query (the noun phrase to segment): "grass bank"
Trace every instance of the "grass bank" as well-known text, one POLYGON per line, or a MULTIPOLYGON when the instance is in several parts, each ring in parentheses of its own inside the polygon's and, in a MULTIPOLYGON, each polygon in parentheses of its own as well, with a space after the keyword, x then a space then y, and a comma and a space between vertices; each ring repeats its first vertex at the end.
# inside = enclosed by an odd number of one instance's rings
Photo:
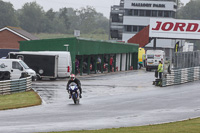
MULTIPOLYGON (((74 35, 70 34, 53 34, 43 33, 39 33, 41 34, 36 34, 34 35, 41 39, 50 39, 61 38, 65 38, 74 37, 74 35)), ((108 34, 81 34, 81 36, 79 37, 84 38, 98 40, 108 40, 108 34)))
POLYGON ((192 119, 184 121, 178 122, 169 123, 165 124, 154 125, 144 126, 135 127, 119 128, 108 129, 96 130, 90 130, 74 131, 56 132, 51 132, 54 133, 200 133, 200 118, 195 118, 197 119, 192 119))
POLYGON ((38 105, 40 105, 42 102, 40 98, 37 93, 32 90, 31 91, 25 92, 16 93, 8 95, 0 95, 0 110, 14 109, 19 108, 28 107, 38 105))

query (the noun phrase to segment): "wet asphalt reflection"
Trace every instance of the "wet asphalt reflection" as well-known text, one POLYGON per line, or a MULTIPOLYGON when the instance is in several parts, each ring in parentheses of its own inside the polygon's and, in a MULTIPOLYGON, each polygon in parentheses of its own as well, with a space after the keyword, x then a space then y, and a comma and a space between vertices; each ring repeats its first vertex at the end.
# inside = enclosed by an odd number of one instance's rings
MULTIPOLYGON (((129 79, 130 76, 131 78, 133 74, 138 75, 138 78, 142 78, 144 73, 147 76, 145 71, 134 71, 129 73, 127 72, 116 73, 102 74, 82 76, 78 76, 76 77, 80 79, 82 86, 83 92, 83 96, 86 97, 92 97, 104 95, 111 95, 118 94, 126 92, 141 90, 150 89, 152 86, 151 85, 152 79, 153 81, 152 73, 148 74, 150 78, 145 81, 149 83, 145 86, 145 84, 140 84, 140 82, 136 82, 134 81, 138 79, 129 79), (124 78, 120 78, 124 76, 126 77, 124 78)), ((39 81, 33 82, 32 86, 34 90, 38 93, 43 100, 45 104, 55 103, 58 102, 61 97, 60 92, 64 93, 66 98, 68 98, 68 94, 66 90, 66 86, 68 79, 59 79, 56 81, 47 81, 49 80, 43 81, 39 81)))

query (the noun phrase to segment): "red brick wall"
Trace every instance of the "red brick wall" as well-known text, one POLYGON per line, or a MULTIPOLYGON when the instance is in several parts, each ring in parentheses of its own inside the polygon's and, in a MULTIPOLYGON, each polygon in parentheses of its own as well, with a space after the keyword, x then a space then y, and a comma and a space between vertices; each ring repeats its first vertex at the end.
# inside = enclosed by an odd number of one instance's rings
POLYGON ((139 47, 143 47, 149 43, 149 26, 148 26, 144 28, 134 36, 127 41, 128 43, 132 43, 139 44, 139 47))
POLYGON ((2 30, 4 31, 0 31, 0 49, 19 49, 19 42, 17 41, 22 41, 26 40, 21 37, 7 30, 2 30))

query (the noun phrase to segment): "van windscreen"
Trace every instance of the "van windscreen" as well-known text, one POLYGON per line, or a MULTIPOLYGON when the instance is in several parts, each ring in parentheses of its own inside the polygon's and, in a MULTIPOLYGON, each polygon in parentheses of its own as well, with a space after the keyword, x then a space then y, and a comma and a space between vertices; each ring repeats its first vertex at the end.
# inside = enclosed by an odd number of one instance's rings
POLYGON ((147 59, 154 59, 154 55, 147 55, 147 59))
POLYGON ((23 61, 19 61, 19 62, 25 69, 29 69, 29 68, 23 61))

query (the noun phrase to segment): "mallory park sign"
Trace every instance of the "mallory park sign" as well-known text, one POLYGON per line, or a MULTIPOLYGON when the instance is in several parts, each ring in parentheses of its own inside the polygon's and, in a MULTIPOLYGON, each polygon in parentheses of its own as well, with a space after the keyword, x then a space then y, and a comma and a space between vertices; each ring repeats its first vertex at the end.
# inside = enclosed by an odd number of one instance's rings
POLYGON ((200 39, 200 21, 194 20, 190 20, 172 19, 161 19, 155 18, 157 19, 152 18, 151 20, 150 18, 150 24, 149 37, 162 38, 169 38, 174 39, 172 38, 183 39, 200 39))
POLYGON ((132 3, 131 5, 135 7, 154 7, 161 8, 165 8, 165 4, 158 4, 144 3, 132 3))

